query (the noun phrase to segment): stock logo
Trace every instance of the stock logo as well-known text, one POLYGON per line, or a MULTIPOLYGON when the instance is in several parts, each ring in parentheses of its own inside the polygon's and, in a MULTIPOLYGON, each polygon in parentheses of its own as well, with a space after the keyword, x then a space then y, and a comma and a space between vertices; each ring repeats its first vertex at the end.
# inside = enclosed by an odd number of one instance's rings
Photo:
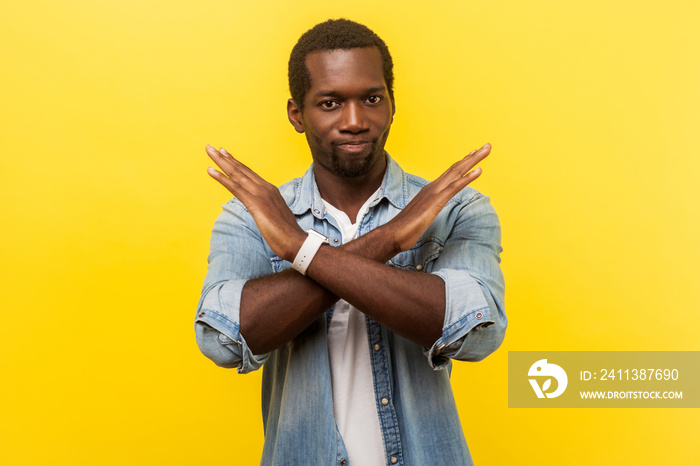
POLYGON ((566 389, 568 382, 568 378, 566 373, 559 365, 547 363, 547 359, 541 359, 533 364, 530 368, 528 374, 529 377, 536 377, 540 378, 547 377, 543 382, 541 387, 536 378, 530 378, 529 381, 538 398, 554 398, 560 396, 566 389), (552 377, 557 381, 556 390, 551 392, 547 392, 551 387, 552 377))

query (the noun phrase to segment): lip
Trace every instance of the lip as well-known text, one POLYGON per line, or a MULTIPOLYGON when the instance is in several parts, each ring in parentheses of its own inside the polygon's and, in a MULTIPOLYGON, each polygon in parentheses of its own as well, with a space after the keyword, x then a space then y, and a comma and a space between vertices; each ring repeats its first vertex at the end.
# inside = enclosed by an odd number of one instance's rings
POLYGON ((338 148, 344 151, 354 153, 362 152, 372 145, 372 141, 360 140, 354 141, 345 141, 335 144, 338 148))

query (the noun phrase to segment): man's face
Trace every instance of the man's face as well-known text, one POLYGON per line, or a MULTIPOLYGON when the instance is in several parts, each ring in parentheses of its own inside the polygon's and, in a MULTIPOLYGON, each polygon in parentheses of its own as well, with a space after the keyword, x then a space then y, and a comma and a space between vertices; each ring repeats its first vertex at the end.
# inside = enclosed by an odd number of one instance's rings
POLYGON ((381 54, 376 47, 311 52, 306 59, 306 65, 311 77, 311 88, 306 92, 303 114, 291 100, 288 106, 289 118, 297 131, 305 133, 315 164, 321 169, 343 178, 353 178, 366 174, 379 162, 384 160, 384 147, 393 118, 394 104, 390 98, 383 75, 381 54))

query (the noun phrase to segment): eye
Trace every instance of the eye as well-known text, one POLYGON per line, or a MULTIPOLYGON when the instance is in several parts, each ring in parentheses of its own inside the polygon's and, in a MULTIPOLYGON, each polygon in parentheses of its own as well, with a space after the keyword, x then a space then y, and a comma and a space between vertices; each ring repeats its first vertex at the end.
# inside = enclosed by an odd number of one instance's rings
POLYGON ((376 95, 372 95, 367 98, 367 102, 371 104, 375 104, 379 103, 382 99, 382 96, 376 95))
POLYGON ((319 103, 319 106, 323 109, 327 110, 331 110, 337 107, 338 103, 336 101, 332 100, 326 100, 319 103))

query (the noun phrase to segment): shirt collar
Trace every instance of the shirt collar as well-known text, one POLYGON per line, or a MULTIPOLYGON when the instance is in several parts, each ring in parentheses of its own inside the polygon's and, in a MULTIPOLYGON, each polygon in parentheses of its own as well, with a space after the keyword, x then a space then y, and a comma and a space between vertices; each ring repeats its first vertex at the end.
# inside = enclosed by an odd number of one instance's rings
MULTIPOLYGON (((407 203, 406 181, 404 172, 401 168, 391 157, 386 151, 387 166, 377 199, 370 204, 370 208, 380 202, 382 198, 385 198, 398 209, 403 209, 407 203)), ((302 177, 297 189, 296 200, 290 208, 295 215, 301 215, 310 210, 313 214, 319 218, 323 216, 325 209, 320 193, 316 184, 312 164, 302 177)))

